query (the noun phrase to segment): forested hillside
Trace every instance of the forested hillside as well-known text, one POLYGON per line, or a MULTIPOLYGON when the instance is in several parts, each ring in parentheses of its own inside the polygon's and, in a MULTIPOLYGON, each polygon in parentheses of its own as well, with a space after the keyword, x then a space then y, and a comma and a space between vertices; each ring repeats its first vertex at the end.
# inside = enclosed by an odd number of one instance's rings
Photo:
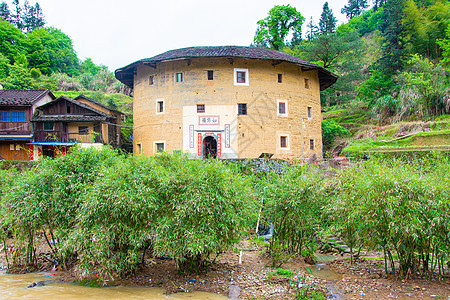
MULTIPOLYGON (((374 0, 372 4, 365 0, 349 0, 347 5, 340 11, 347 16, 348 22, 337 27, 337 21, 333 12, 325 2, 320 20, 308 19, 307 32, 302 35, 307 38, 301 39, 301 27, 305 20, 300 10, 290 6, 275 6, 266 18, 259 21, 254 41, 255 46, 268 47, 284 51, 327 68, 340 76, 335 85, 323 92, 321 96, 325 119, 323 123, 324 141, 325 150, 331 150, 336 137, 351 136, 364 144, 352 148, 361 150, 376 147, 365 142, 377 142, 380 137, 386 141, 422 131, 432 131, 435 137, 438 131, 450 130, 450 92, 449 77, 450 55, 450 2, 443 0, 374 0)), ((446 136, 437 143, 449 144, 447 139, 448 133, 441 132, 446 136)), ((391 147, 402 147, 401 143, 394 142, 391 147)), ((338 154, 344 145, 333 154, 338 154)))
POLYGON ((39 3, 31 7, 26 0, 22 5, 19 0, 15 0, 11 8, 4 2, 0 3, 0 89, 49 89, 57 96, 63 95, 73 97, 83 94, 113 108, 118 109, 128 115, 127 120, 122 129, 124 136, 125 142, 130 142, 132 123, 132 100, 130 96, 131 90, 116 79, 105 65, 96 65, 89 57, 84 60, 79 59, 75 50, 70 36, 57 28, 45 26, 45 18, 39 3))

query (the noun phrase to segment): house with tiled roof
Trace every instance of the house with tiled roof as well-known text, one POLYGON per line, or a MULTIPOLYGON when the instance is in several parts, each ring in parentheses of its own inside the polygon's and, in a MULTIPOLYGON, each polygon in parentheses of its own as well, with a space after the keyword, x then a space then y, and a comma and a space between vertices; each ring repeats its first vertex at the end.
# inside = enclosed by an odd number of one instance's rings
POLYGON ((29 160, 31 149, 29 143, 34 140, 34 133, 31 120, 32 116, 38 107, 54 100, 55 96, 48 90, 0 90, 0 159, 11 160, 29 160))
POLYGON ((336 82, 338 76, 324 68, 283 52, 262 48, 234 46, 218 46, 216 47, 194 47, 172 50, 152 57, 139 60, 115 71, 116 78, 133 89, 133 119, 134 123, 133 138, 134 153, 150 156, 162 151, 182 151, 195 158, 213 157, 218 158, 255 158, 263 156, 285 159, 322 157, 322 145, 320 91, 324 90, 336 82))
POLYGON ((119 111, 108 107, 90 98, 81 95, 75 99, 62 96, 55 100, 37 108, 36 112, 31 119, 34 129, 34 142, 30 144, 37 146, 38 150, 37 156, 41 155, 46 156, 54 156, 56 149, 62 149, 62 153, 69 147, 79 143, 82 146, 100 146, 104 144, 108 144, 117 148, 121 145, 120 129, 121 121, 123 114, 119 111))

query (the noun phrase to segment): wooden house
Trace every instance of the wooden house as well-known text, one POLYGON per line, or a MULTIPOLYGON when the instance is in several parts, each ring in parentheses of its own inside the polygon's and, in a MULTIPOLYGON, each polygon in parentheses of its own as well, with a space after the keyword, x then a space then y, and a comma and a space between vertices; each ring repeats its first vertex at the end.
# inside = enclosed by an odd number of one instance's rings
POLYGON ((55 96, 48 90, 0 90, 0 159, 11 160, 27 160, 31 159, 30 155, 32 151, 32 147, 29 143, 34 140, 34 133, 32 125, 31 118, 38 106, 42 105, 54 100, 55 96))
POLYGON ((38 108, 32 119, 34 126, 34 142, 31 144, 36 146, 35 156, 53 156, 57 147, 64 152, 66 148, 76 144, 81 144, 81 146, 100 146, 104 144, 109 144, 115 147, 119 147, 120 143, 120 123, 123 114, 116 110, 111 109, 94 100, 81 95, 77 100, 62 96, 57 99, 38 108))

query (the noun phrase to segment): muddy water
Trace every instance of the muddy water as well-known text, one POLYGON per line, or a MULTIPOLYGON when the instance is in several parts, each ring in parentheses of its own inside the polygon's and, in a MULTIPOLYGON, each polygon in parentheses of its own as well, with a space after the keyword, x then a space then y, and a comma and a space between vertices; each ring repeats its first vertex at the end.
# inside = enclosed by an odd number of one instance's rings
POLYGON ((210 293, 199 292, 185 293, 180 293, 168 295, 164 295, 164 290, 160 288, 128 287, 123 286, 102 288, 83 287, 67 283, 58 283, 58 278, 45 273, 33 273, 24 275, 12 275, 0 274, 0 299, 62 299, 66 300, 77 299, 137 299, 167 299, 171 300, 182 299, 196 299, 211 300, 228 299, 226 297, 210 293), (27 288, 30 284, 47 280, 51 281, 49 285, 27 288))
POLYGON ((326 287, 331 296, 327 299, 344 299, 344 296, 341 290, 337 287, 336 282, 343 279, 342 275, 328 268, 327 263, 328 263, 336 259, 336 257, 329 255, 320 254, 316 254, 317 264, 311 268, 312 274, 317 277, 322 279, 327 280, 326 287))

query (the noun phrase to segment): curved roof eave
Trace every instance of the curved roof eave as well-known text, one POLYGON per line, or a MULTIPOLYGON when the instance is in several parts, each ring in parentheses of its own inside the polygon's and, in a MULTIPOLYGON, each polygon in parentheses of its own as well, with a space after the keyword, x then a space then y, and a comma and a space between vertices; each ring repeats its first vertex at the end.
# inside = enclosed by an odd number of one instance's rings
POLYGON ((336 82, 338 76, 330 71, 320 66, 300 59, 283 52, 265 48, 234 46, 220 46, 218 47, 191 47, 168 51, 150 58, 141 59, 121 68, 115 70, 115 77, 120 81, 129 87, 133 88, 134 77, 137 65, 141 64, 154 66, 155 68, 157 63, 160 63, 177 60, 186 60, 200 58, 235 58, 257 60, 271 60, 279 63, 283 62, 295 64, 309 70, 319 70, 320 91, 324 90, 336 82))

